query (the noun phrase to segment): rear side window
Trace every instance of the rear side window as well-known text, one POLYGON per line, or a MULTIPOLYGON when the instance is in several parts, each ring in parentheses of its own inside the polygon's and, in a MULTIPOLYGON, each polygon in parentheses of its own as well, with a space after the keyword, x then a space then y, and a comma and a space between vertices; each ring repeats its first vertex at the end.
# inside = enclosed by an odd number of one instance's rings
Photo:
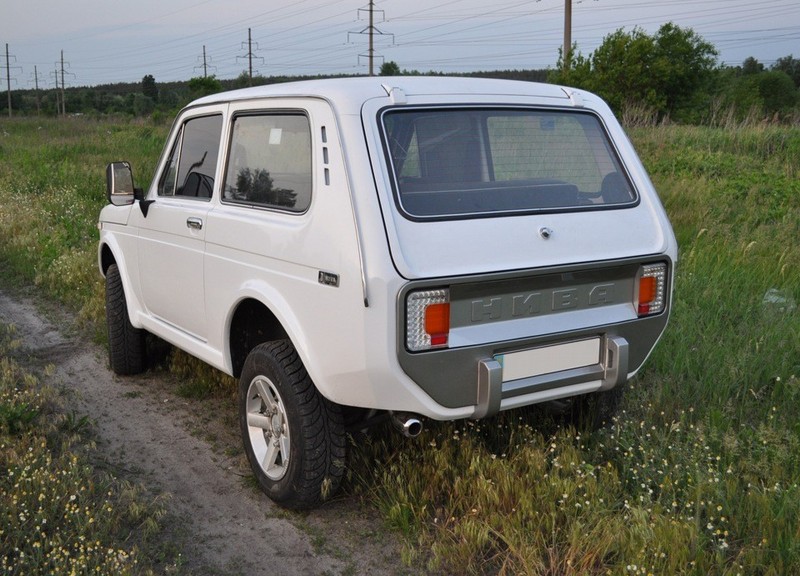
POLYGON ((308 118, 302 114, 266 114, 238 116, 234 118, 223 196, 225 201, 293 212, 304 212, 310 206, 312 185, 311 150, 311 138, 308 118))
POLYGON ((166 168, 159 181, 158 196, 175 196, 205 199, 210 199, 213 191, 222 127, 222 115, 214 115, 190 119, 184 123, 170 153, 166 168))
POLYGON ((522 212, 579 210, 634 203, 636 198, 600 120, 592 113, 547 109, 452 109, 387 110, 382 117, 383 135, 398 202, 403 211, 411 217, 464 217, 522 212))

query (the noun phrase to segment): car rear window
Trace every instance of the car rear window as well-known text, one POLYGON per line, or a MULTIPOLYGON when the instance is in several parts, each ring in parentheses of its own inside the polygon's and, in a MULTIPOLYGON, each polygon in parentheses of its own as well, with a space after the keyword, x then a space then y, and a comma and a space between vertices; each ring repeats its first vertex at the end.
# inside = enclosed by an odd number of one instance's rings
POLYGON ((388 109, 382 115, 383 136, 398 204, 408 216, 420 218, 468 217, 523 212, 581 210, 635 203, 636 195, 624 172, 600 120, 592 113, 555 109, 446 108, 442 109, 388 109))

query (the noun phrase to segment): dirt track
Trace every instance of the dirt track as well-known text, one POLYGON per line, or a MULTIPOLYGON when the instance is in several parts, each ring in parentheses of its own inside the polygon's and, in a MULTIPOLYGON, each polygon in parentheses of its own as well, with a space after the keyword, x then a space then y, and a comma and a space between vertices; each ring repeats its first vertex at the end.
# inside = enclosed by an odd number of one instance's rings
POLYGON ((22 354, 35 363, 55 365, 54 384, 64 390, 67 407, 92 419, 98 447, 99 466, 107 467, 115 474, 145 485, 153 495, 168 494, 169 523, 165 533, 181 552, 182 565, 180 573, 233 575, 358 574, 401 574, 410 571, 402 567, 396 542, 356 500, 343 498, 307 515, 286 512, 272 503, 247 480, 250 475, 238 436, 234 400, 187 400, 174 394, 176 383, 167 373, 151 372, 139 377, 118 378, 107 367, 106 352, 69 328, 72 319, 56 311, 43 313, 30 300, 0 288, 0 322, 15 325, 23 344, 22 354))

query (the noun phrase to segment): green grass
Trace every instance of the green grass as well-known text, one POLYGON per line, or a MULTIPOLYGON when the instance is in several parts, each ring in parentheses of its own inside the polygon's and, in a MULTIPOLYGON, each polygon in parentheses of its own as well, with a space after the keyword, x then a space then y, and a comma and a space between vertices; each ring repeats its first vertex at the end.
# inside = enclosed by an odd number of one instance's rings
MULTIPOLYGON (((404 560, 427 569, 472 574, 800 574, 800 325, 796 303, 800 295, 800 130, 761 125, 732 129, 662 126, 632 129, 631 136, 670 214, 680 246, 673 315, 662 341, 628 391, 621 414, 610 428, 591 434, 562 425, 537 408, 509 412, 483 422, 432 423, 420 438, 409 441, 380 430, 354 441, 347 489, 373 503, 406 540, 404 560)), ((104 202, 104 167, 107 160, 131 160, 141 185, 146 185, 166 133, 165 127, 72 119, 0 121, 0 260, 24 281, 80 311, 82 318, 102 332, 102 287, 95 263, 97 213, 104 202)), ((178 354, 170 362, 172 369, 197 385, 185 391, 189 396, 230 389, 231 381, 178 354)), ((18 406, 8 418, 22 426, 36 414, 18 406)))
POLYGON ((135 178, 137 186, 147 186, 167 133, 167 126, 72 118, 60 120, 31 118, 0 121, 0 257, 21 281, 38 285, 47 293, 79 311, 84 319, 99 326, 104 315, 102 288, 96 265, 97 216, 105 201, 105 167, 108 162, 123 159, 131 161, 136 168, 135 178))

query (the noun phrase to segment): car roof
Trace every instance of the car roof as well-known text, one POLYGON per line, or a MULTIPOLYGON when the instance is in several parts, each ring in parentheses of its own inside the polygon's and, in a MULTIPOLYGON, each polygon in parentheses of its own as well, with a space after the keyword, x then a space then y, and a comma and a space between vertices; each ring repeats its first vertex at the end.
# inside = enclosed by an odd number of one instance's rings
POLYGON ((568 103, 574 92, 570 89, 555 85, 522 81, 478 78, 437 76, 380 76, 370 77, 332 78, 271 84, 213 94, 194 101, 188 107, 247 100, 287 97, 313 97, 325 99, 335 103, 341 111, 357 113, 365 101, 374 98, 392 97, 396 99, 415 96, 451 96, 456 100, 457 96, 532 97, 557 98, 568 103))

